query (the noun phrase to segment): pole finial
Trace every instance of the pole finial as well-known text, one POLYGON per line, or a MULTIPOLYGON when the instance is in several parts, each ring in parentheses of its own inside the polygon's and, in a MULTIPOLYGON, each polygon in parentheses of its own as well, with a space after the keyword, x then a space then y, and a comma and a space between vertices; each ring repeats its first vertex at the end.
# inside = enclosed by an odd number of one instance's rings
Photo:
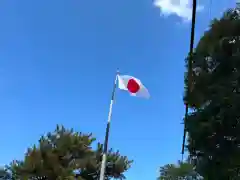
POLYGON ((120 73, 119 68, 117 68, 116 73, 118 76, 120 73))

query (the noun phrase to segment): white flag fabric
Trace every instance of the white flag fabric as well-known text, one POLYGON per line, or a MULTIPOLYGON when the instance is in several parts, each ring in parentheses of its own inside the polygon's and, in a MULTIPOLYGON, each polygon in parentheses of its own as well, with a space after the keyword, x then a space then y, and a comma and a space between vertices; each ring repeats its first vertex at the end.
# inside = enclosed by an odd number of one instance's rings
POLYGON ((146 87, 142 84, 140 80, 132 76, 126 75, 118 75, 118 85, 119 89, 127 91, 133 96, 147 98, 147 100, 150 96, 150 95, 146 87))

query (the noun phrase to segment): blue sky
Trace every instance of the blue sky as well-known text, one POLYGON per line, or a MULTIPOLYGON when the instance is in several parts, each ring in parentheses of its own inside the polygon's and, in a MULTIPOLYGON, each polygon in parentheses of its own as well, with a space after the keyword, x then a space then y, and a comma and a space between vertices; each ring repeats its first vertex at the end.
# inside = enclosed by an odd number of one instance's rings
MULTIPOLYGON (((123 154, 134 160, 133 166, 126 175, 129 180, 144 179, 156 179, 159 166, 168 163, 173 163, 180 159, 183 125, 181 124, 184 111, 184 107, 182 102, 183 88, 184 59, 189 49, 190 16, 189 1, 181 1, 181 5, 175 0, 159 0, 154 2, 150 0, 93 1, 73 0, 44 0, 40 1, 24 0, 0 0, 0 107, 1 130, 0 143, 0 164, 5 164, 14 159, 22 159, 26 148, 38 142, 39 136, 54 129, 57 123, 79 131, 88 132, 93 132, 99 141, 103 142, 112 87, 116 68, 120 68, 120 72, 135 76, 141 80, 149 90, 151 94, 151 100, 146 100, 132 97, 121 91, 117 91, 116 98, 116 103, 113 108, 113 116, 109 146, 119 150, 123 154)), ((211 18, 221 15, 224 9, 234 6, 235 1, 217 0, 202 0, 199 7, 196 30, 196 41, 202 35, 211 18)))

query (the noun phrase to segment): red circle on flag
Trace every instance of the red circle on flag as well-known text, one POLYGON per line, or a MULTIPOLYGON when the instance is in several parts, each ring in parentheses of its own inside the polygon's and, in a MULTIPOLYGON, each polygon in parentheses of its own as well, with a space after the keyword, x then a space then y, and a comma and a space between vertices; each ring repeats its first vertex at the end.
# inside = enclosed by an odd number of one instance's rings
POLYGON ((133 93, 137 93, 139 91, 140 87, 141 86, 137 83, 139 82, 135 82, 137 81, 133 79, 129 79, 127 86, 129 92, 133 93))

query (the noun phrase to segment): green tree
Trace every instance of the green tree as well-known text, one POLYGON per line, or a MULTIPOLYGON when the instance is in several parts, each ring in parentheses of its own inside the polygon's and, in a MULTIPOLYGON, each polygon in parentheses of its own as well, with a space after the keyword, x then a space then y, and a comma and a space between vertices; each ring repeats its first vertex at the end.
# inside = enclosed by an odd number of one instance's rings
POLYGON ((160 167, 160 177, 157 179, 162 180, 200 180, 201 178, 197 172, 194 169, 193 165, 187 162, 181 162, 179 161, 177 165, 173 164, 169 164, 165 165, 162 167, 160 167))
MULTIPOLYGON (((13 174, 13 178, 17 179, 26 180, 36 180, 40 179, 53 180, 69 180, 73 179, 86 180, 95 180, 99 178, 99 174, 101 162, 102 152, 102 145, 98 143, 96 149, 92 149, 92 143, 96 140, 92 136, 92 134, 84 134, 80 132, 74 132, 73 129, 69 130, 61 126, 57 126, 56 130, 52 133, 48 133, 46 136, 42 136, 39 141, 39 144, 29 148, 27 152, 23 161, 15 161, 10 164, 9 168, 13 174)), ((129 169, 132 161, 128 160, 126 156, 121 156, 118 152, 114 152, 110 150, 107 157, 106 180, 113 178, 118 179, 125 179, 124 175, 123 173, 129 169)))
MULTIPOLYGON (((239 179, 240 165, 240 20, 239 9, 231 9, 224 13, 221 19, 214 19, 209 29, 200 40, 195 50, 193 57, 193 79, 191 91, 185 98, 192 108, 192 112, 186 120, 186 126, 188 134, 188 150, 191 156, 195 161, 197 171, 207 179, 215 180, 230 180, 239 179)), ((186 86, 188 86, 188 78, 185 79, 186 86)))

